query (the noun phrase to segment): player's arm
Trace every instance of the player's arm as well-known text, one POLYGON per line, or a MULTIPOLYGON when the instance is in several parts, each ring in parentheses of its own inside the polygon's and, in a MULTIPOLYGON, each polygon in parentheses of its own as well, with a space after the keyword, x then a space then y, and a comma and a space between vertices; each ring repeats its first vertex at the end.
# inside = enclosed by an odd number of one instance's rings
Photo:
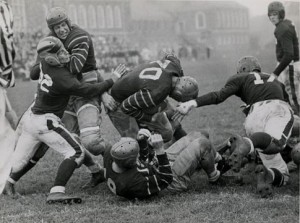
POLYGON ((122 102, 121 107, 122 111, 126 114, 130 115, 138 120, 151 121, 152 117, 152 115, 146 113, 142 110, 155 107, 161 103, 164 99, 160 97, 152 91, 148 89, 142 89, 130 96, 122 102))
POLYGON ((40 64, 41 58, 38 56, 37 56, 35 64, 33 66, 30 71, 30 76, 31 80, 38 80, 40 75, 40 64))
POLYGON ((69 49, 71 49, 71 53, 70 62, 68 67, 71 73, 76 74, 82 73, 81 72, 81 71, 87 59, 89 48, 90 41, 91 41, 87 35, 78 35, 80 36, 76 36, 72 42, 66 47, 69 49))
POLYGON ((66 69, 61 69, 62 73, 58 76, 55 78, 57 78, 56 83, 56 88, 57 88, 63 93, 69 95, 74 95, 84 97, 88 97, 86 98, 93 97, 99 95, 108 90, 121 75, 120 76, 121 69, 122 71, 121 67, 120 69, 116 69, 111 75, 111 78, 99 83, 83 83, 79 82, 77 78, 66 69), (115 72, 117 70, 120 72, 115 72))
POLYGON ((192 100, 182 103, 177 107, 176 106, 176 111, 173 117, 173 119, 177 119, 182 115, 186 115, 191 110, 196 107, 200 107, 208 105, 217 104, 224 102, 227 98, 231 96, 236 94, 239 90, 241 85, 239 80, 242 76, 233 75, 227 82, 223 88, 218 91, 214 91, 203 95, 196 98, 196 99, 192 100))
POLYGON ((149 164, 138 167, 138 171, 143 174, 143 179, 140 186, 134 192, 137 197, 145 197, 150 196, 156 194, 167 187, 172 182, 173 178, 171 167, 166 153, 165 152, 163 146, 163 140, 160 134, 152 134, 148 140, 149 144, 153 147, 154 151, 155 151, 158 162, 158 167, 154 167, 154 166, 149 164))
POLYGON ((282 71, 288 66, 293 59, 294 57, 293 39, 292 34, 290 31, 286 30, 282 35, 278 37, 278 40, 281 44, 283 51, 283 56, 281 60, 276 68, 273 73, 274 74, 277 76, 279 76, 282 71))

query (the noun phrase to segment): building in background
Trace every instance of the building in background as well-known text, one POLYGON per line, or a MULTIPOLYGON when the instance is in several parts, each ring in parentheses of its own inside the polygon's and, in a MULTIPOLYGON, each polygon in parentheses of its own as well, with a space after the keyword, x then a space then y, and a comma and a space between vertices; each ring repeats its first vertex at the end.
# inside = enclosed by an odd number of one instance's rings
POLYGON ((127 47, 138 49, 148 48, 157 50, 163 48, 170 48, 178 50, 184 47, 196 57, 209 57, 224 51, 239 49, 247 49, 249 42, 249 13, 247 8, 235 2, 229 2, 181 1, 130 0, 10 0, 15 13, 15 31, 23 34, 40 32, 44 34, 48 31, 45 20, 46 13, 51 7, 58 6, 65 7, 70 16, 72 21, 91 33, 97 38, 110 38, 110 41, 120 40, 123 45, 130 45, 127 47))

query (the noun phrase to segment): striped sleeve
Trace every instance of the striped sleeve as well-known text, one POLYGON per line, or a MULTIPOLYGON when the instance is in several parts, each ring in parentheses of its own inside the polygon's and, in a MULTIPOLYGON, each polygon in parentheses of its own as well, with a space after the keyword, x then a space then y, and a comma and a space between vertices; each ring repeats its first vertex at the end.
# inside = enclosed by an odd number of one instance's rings
POLYGON ((173 178, 171 167, 166 153, 165 153, 161 155, 157 155, 158 163, 158 168, 153 167, 155 166, 148 165, 148 167, 145 166, 144 168, 138 168, 138 171, 144 175, 145 181, 144 187, 140 190, 135 192, 136 197, 146 197, 154 195, 158 193, 162 190, 169 186, 170 183, 172 182, 173 178))
POLYGON ((145 89, 141 89, 141 90, 132 95, 123 101, 121 105, 121 108, 124 113, 129 115, 139 120, 151 121, 152 116, 143 112, 143 109, 153 107, 157 106, 156 105, 154 98, 149 90, 145 89))
POLYGON ((82 35, 78 36, 71 41, 67 47, 69 49, 71 49, 71 56, 70 60, 69 69, 71 72, 71 73, 76 74, 80 73, 87 59, 88 54, 89 50, 89 37, 86 35, 82 35))
POLYGON ((0 85, 4 87, 13 87, 15 83, 15 79, 13 71, 13 66, 12 68, 14 57, 15 59, 15 52, 13 40, 13 21, 12 12, 10 6, 6 3, 1 1, 0 4, 0 85))

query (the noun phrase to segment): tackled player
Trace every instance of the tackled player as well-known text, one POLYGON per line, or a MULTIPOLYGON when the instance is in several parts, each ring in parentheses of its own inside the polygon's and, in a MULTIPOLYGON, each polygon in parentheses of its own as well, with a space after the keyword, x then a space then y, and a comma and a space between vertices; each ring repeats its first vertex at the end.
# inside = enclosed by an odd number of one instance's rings
POLYGON ((198 132, 191 133, 175 142, 166 150, 164 150, 162 137, 158 134, 151 134, 149 130, 145 129, 140 129, 137 136, 137 140, 129 137, 122 137, 111 149, 106 151, 104 155, 104 164, 107 183, 110 190, 115 194, 130 199, 141 199, 150 197, 156 195, 165 188, 172 192, 179 192, 187 190, 191 182, 191 176, 202 167, 207 174, 210 182, 216 182, 220 176, 220 172, 215 167, 215 163, 219 161, 221 157, 213 148, 206 134, 198 132), (155 150, 157 161, 152 162, 141 160, 141 152, 150 149, 155 150))

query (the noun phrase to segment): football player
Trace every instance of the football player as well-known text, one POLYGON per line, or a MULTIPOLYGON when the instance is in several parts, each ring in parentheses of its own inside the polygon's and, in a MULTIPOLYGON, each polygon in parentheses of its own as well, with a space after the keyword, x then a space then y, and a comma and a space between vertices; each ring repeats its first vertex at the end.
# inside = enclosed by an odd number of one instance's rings
POLYGON ((221 158, 214 150, 206 135, 199 132, 195 133, 191 133, 177 141, 166 150, 164 150, 164 144, 161 135, 157 134, 152 134, 146 129, 140 129, 138 133, 137 140, 129 137, 122 137, 111 149, 106 151, 104 155, 104 164, 107 183, 110 190, 115 194, 130 199, 141 199, 150 197, 157 194, 166 188, 170 191, 175 192, 186 191, 191 181, 191 177, 198 168, 203 168, 207 174, 210 182, 216 182, 220 176, 220 172, 215 169, 215 157, 221 158), (156 162, 142 162, 139 158, 139 153, 148 147, 155 151, 157 160, 156 162))
POLYGON ((273 75, 278 78, 278 80, 285 84, 286 91, 288 92, 290 101, 296 115, 300 115, 300 75, 299 48, 298 38, 296 30, 294 24, 289 20, 285 18, 285 9, 282 3, 277 1, 273 1, 268 6, 268 17, 272 24, 276 27, 274 33, 276 40, 276 56, 278 63, 277 68, 273 71, 273 75))
POLYGON ((291 134, 294 120, 293 112, 288 102, 288 96, 284 89, 284 85, 277 80, 274 76, 261 72, 261 67, 258 61, 255 57, 247 56, 240 59, 237 66, 237 74, 230 77, 223 88, 219 91, 211 92, 198 97, 197 99, 183 103, 177 107, 177 111, 173 118, 177 118, 181 115, 186 115, 192 108, 221 103, 229 97, 234 95, 241 98, 241 100, 247 104, 247 110, 245 110, 247 116, 244 125, 247 136, 244 141, 251 146, 244 147, 247 149, 242 151, 242 155, 238 155, 232 152, 231 159, 231 165, 233 170, 239 172, 243 157, 256 149, 265 167, 264 171, 268 171, 272 176, 271 183, 280 186, 286 183, 289 177, 288 167, 282 158, 279 152, 283 151, 288 140, 291 134))
POLYGON ((139 128, 146 128, 162 135, 164 142, 170 141, 173 136, 178 139, 186 135, 179 122, 170 122, 165 111, 169 110, 170 104, 166 100, 168 96, 180 102, 186 101, 196 97, 198 94, 198 85, 195 79, 189 76, 183 76, 183 71, 178 58, 173 54, 168 53, 160 60, 146 63, 136 67, 121 78, 115 83, 111 90, 111 94, 116 101, 121 104, 116 111, 110 111, 108 114, 112 122, 119 132, 122 137, 127 136, 135 138, 139 128))
MULTIPOLYGON (((103 81, 103 79, 97 69, 94 50, 93 42, 89 33, 74 24, 72 24, 67 14, 63 8, 59 7, 53 7, 49 12, 46 18, 47 24, 50 30, 50 36, 54 36, 60 39, 71 56, 67 67, 73 75, 77 76, 80 81, 84 83, 95 83, 103 81)), ((75 135, 79 136, 81 141, 86 149, 92 154, 96 156, 102 153, 107 146, 110 146, 108 142, 104 140, 101 134, 100 127, 102 120, 100 115, 101 111, 101 99, 106 109, 111 110, 115 109, 116 103, 112 97, 105 91, 102 95, 92 98, 86 98, 75 96, 71 97, 67 108, 62 119, 67 129, 75 135)), ((91 156, 86 156, 84 162, 92 174, 91 181, 87 183, 84 187, 94 187, 104 179, 102 167, 93 160, 91 156)), ((39 74, 39 62, 33 68, 31 72, 31 79, 37 79, 39 74)))
POLYGON ((13 159, 12 173, 17 172, 26 165, 41 143, 45 144, 50 148, 52 148, 64 156, 64 159, 59 167, 54 184, 47 198, 47 203, 60 202, 81 202, 81 199, 77 197, 72 197, 65 195, 65 186, 76 168, 80 166, 84 157, 84 148, 62 124, 61 119, 69 101, 70 95, 75 95, 83 97, 93 97, 101 94, 109 89, 120 75, 113 74, 111 79, 98 83, 91 84, 89 83, 82 83, 78 81, 77 77, 70 73, 65 66, 70 60, 70 56, 68 52, 64 47, 61 41, 55 37, 46 37, 40 41, 37 47, 38 56, 43 60, 40 63, 40 75, 36 99, 28 114, 24 117, 22 131, 16 146, 13 159))

